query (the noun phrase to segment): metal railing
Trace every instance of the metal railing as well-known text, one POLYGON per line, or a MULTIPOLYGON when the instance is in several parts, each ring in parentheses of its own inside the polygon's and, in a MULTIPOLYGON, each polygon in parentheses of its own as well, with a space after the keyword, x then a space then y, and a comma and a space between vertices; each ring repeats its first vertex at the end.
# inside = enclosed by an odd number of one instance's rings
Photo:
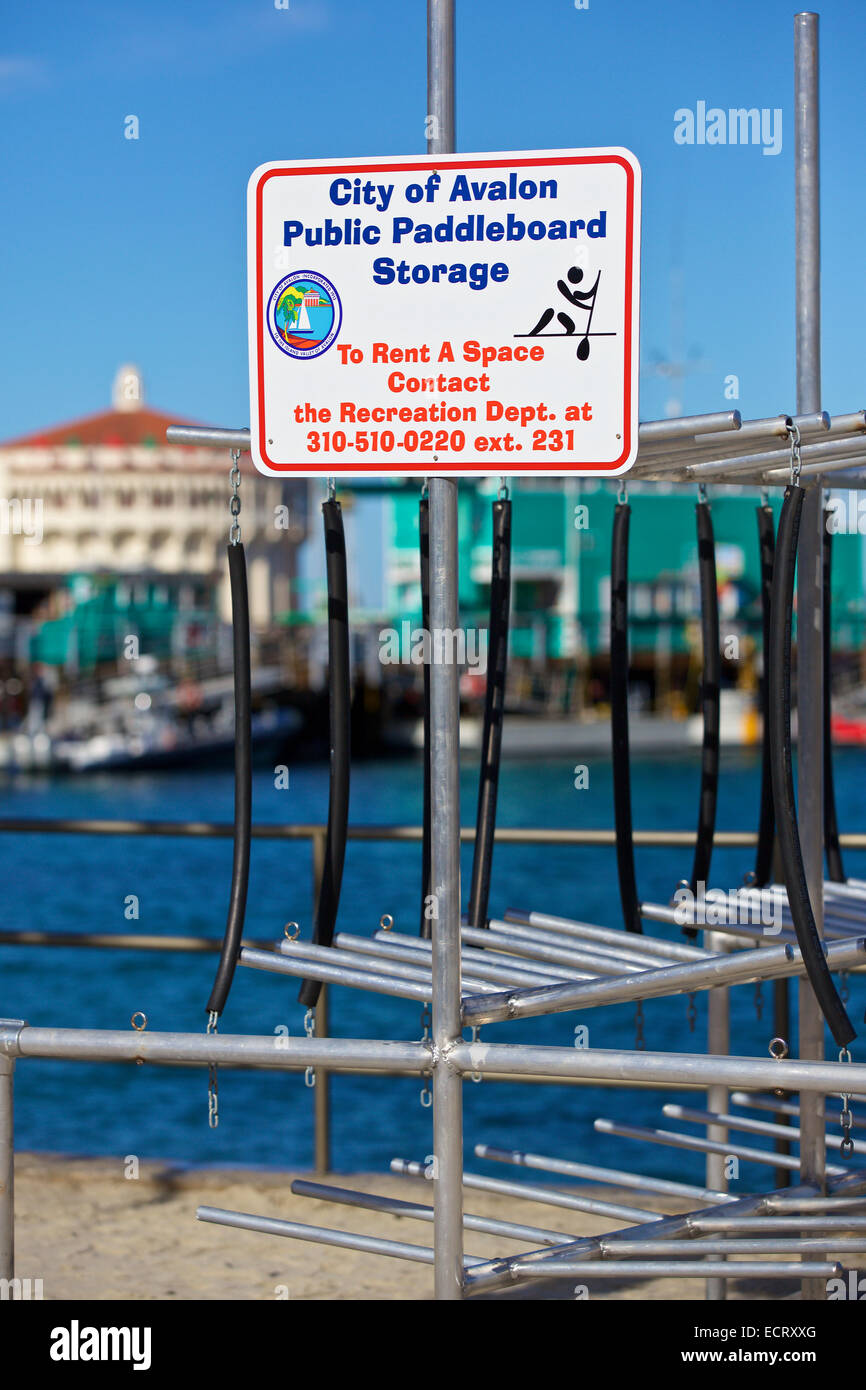
MULTIPOLYGON (((126 819, 44 818, 0 817, 0 833, 69 834, 143 837, 147 836, 204 839, 233 837, 231 823, 126 819)), ((222 945, 219 938, 162 934, 104 933, 17 929, 0 931, 0 945, 17 945, 201 953, 218 953, 222 945)), ((616 839, 613 829, 592 829, 525 827, 499 827, 494 835, 497 843, 570 847, 615 847, 616 839)), ((254 824, 251 836, 259 840, 309 841, 311 846, 311 900, 315 902, 324 859, 327 826, 317 823, 279 825, 254 824)), ((331 1118, 329 1068, 315 1068, 314 1107, 314 1171, 320 1174, 331 1171, 331 1118)), ((422 840, 422 826, 404 825, 357 825, 349 828, 348 839, 367 842, 414 843, 422 840)), ((679 848, 694 846, 695 832, 672 830, 635 830, 634 841, 638 847, 679 848)), ((717 848, 747 848, 756 845, 758 835, 750 831, 717 831, 714 841, 717 848)), ((328 989, 324 987, 317 1008, 316 1037, 328 1038, 328 989)), ((840 835, 841 846, 851 850, 866 850, 866 831, 840 835)), ((273 950, 274 941, 244 938, 244 947, 273 950)), ((461 843, 474 842, 475 827, 463 826, 460 831, 461 843)), ((500 1077, 504 1080, 540 1080, 516 1075, 500 1077)), ((581 1084, 580 1078, 558 1078, 560 1083, 581 1084)))

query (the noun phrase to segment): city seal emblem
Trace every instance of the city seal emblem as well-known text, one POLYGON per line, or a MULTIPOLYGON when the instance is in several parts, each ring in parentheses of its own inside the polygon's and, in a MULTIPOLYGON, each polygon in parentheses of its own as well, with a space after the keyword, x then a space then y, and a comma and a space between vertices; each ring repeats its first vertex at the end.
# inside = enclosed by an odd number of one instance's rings
POLYGON ((324 276, 316 272, 300 270, 285 276, 274 288, 268 301, 267 320, 270 334, 277 347, 288 356, 300 359, 315 358, 327 351, 338 335, 342 319, 342 306, 334 285, 324 276))

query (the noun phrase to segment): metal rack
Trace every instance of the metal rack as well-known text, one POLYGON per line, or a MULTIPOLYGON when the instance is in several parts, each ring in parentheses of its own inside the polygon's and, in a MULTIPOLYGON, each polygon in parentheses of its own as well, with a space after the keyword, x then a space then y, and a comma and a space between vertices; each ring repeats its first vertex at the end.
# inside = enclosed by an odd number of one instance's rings
MULTIPOLYGON (((779 944, 728 954, 723 925, 706 935, 704 948, 680 946, 556 919, 494 922, 481 944, 460 918, 459 710, 456 666, 438 663, 431 668, 432 878, 437 909, 431 943, 382 932, 370 940, 343 933, 331 949, 284 942, 278 954, 244 948, 240 961, 247 966, 432 1002, 432 1034, 417 1042, 128 1032, 31 1027, 18 1020, 0 1022, 0 1276, 12 1277, 12 1086, 15 1060, 35 1057, 294 1070, 316 1067, 432 1078, 433 1157, 430 1166, 397 1161, 397 1171, 431 1177, 433 1204, 405 1202, 304 1182, 294 1184, 298 1193, 433 1223, 431 1247, 238 1212, 200 1207, 200 1220, 432 1264, 436 1298, 449 1300, 542 1280, 606 1277, 706 1279, 710 1296, 720 1297, 727 1277, 801 1278, 805 1297, 823 1297, 826 1279, 841 1272, 834 1256, 866 1253, 866 1169, 842 1174, 825 1160, 825 1095, 866 1095, 866 1064, 825 1061, 823 1021, 809 983, 800 978, 799 1060, 728 1056, 725 987, 740 981, 803 975, 799 953, 784 933, 779 944), (728 1128, 767 1133, 728 1108, 767 1105, 766 1091, 798 1092, 800 1158, 781 1165, 799 1168, 798 1187, 735 1199, 709 1179, 705 1189, 538 1155, 500 1154, 482 1146, 480 1155, 577 1178, 602 1178, 639 1191, 707 1203, 668 1217, 636 1207, 519 1184, 527 1200, 615 1217, 627 1224, 610 1235, 568 1238, 546 1229, 467 1215, 464 1190, 513 1190, 516 1185, 463 1172, 463 1084, 467 1077, 500 1075, 658 1086, 685 1083, 708 1091, 707 1109, 674 1116, 706 1127, 706 1139, 648 1131, 632 1137, 696 1148, 714 1161, 731 1149, 728 1128), (722 1006, 710 1014, 711 1055, 466 1042, 466 1027, 697 989, 705 987, 722 1006), (487 1261, 464 1253, 464 1230, 484 1231, 533 1245, 528 1252, 487 1261), (748 1102, 727 1092, 749 1091, 748 1102)), ((866 965, 866 940, 858 934, 861 893, 835 895, 825 923, 822 860, 822 678, 821 477, 831 472, 853 488, 866 478, 866 413, 830 418, 821 412, 818 189, 817 16, 795 17, 797 144, 797 404, 793 414, 745 422, 734 412, 642 425, 634 480, 778 486, 787 481, 786 461, 792 426, 800 432, 802 473, 811 484, 804 510, 800 556, 799 770, 801 827, 812 908, 832 967, 847 970, 866 965)), ((435 629, 457 628, 457 484, 448 478, 430 478, 430 624, 435 629)), ((453 0, 428 0, 428 109, 436 118, 431 154, 454 148, 453 0)), ((170 430, 171 442, 247 444, 248 431, 170 430)), ((601 1119, 600 1128, 623 1134, 626 1128, 601 1119)))

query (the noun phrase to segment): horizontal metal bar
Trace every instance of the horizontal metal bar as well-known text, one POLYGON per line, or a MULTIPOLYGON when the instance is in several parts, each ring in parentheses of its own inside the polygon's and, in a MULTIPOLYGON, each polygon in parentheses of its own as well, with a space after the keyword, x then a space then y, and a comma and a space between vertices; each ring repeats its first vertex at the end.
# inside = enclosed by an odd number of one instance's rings
MULTIPOLYGON (((464 1172, 463 1179, 464 1188, 490 1192, 569 1210, 586 1212, 610 1219, 641 1223, 660 1219, 657 1214, 620 1203, 615 1203, 577 1193, 567 1193, 551 1188, 487 1177, 479 1174, 464 1172)), ((425 1177, 425 1165, 416 1161, 393 1159, 390 1165, 391 1171, 403 1176, 425 1177)), ((561 1235, 560 1240, 569 1239, 561 1235)))
POLYGON ((828 1234, 825 1238, 815 1237, 779 1236, 775 1238, 751 1237, 720 1239, 653 1240, 648 1238, 633 1240, 623 1240, 609 1246, 602 1240, 603 1247, 612 1251, 618 1257, 688 1256, 699 1257, 702 1253, 709 1256, 744 1255, 757 1256, 786 1255, 790 1257, 803 1253, 818 1253, 826 1258, 840 1254, 860 1254, 866 1252, 866 1240, 858 1237, 838 1237, 828 1234))
MULTIPOLYGON (((842 1272, 842 1265, 828 1262, 718 1261, 627 1260, 623 1261, 606 1260, 595 1262, 562 1260, 545 1266, 544 1278, 638 1278, 648 1280, 662 1278, 688 1278, 703 1279, 708 1277, 801 1279, 807 1277, 825 1278, 838 1277, 842 1272)), ((538 1266, 519 1259, 510 1263, 512 1277, 538 1277, 538 1266)))
MULTIPOLYGON (((799 1170, 800 1158, 771 1151, 733 1145, 729 1142, 714 1141, 655 1128, 623 1124, 600 1117, 594 1123, 594 1128, 599 1132, 702 1153, 715 1153, 770 1166, 792 1170, 799 1170)), ((842 1174, 847 1170, 827 1164, 826 1169, 827 1173, 842 1174)))
POLYGON ((669 441, 701 434, 729 430, 733 432, 738 431, 742 425, 742 416, 738 410, 644 422, 639 427, 639 442, 644 444, 665 443, 669 441))
POLYGON ((242 950, 239 959, 241 965, 266 972, 313 979, 401 998, 429 1002, 432 990, 431 985, 410 980, 404 980, 388 974, 363 971, 340 965, 336 959, 333 963, 301 957, 290 957, 275 953, 242 950))
MULTIPOLYGON (((781 1215, 797 1212, 808 1213, 825 1211, 836 1213, 840 1211, 853 1212, 864 1210, 865 1195, 847 1197, 839 1194, 837 1188, 830 1196, 816 1195, 801 1198, 785 1193, 769 1194, 767 1200, 767 1211, 781 1215)), ((851 1174, 852 1178, 859 1175, 851 1174)))
POLYGON ((795 1232, 804 1231, 866 1231, 866 1217, 791 1215, 739 1217, 703 1217, 690 1220, 689 1227, 700 1234, 708 1234, 743 1231, 772 1232, 789 1229, 795 1232))
MULTIPOLYGON (((434 1218, 434 1207, 378 1194, 361 1192, 334 1187, 302 1179, 292 1181, 291 1190, 294 1194, 334 1203, 432 1223, 434 1218)), ((537 1227, 465 1213, 462 1220, 465 1229, 522 1241, 529 1240, 539 1243, 560 1244, 564 1234, 537 1227)))
POLYGON ((505 921, 500 924, 489 923, 488 931, 524 942, 554 947, 559 950, 571 952, 589 968, 600 974, 628 973, 658 967, 661 963, 658 956, 640 950, 639 943, 641 938, 633 934, 622 933, 623 940, 615 947, 607 943, 591 942, 550 929, 505 921))
MULTIPOLYGON (((321 1244, 387 1256, 432 1265, 434 1261, 434 1249, 391 1240, 293 1222, 282 1219, 202 1206, 197 1209, 196 1218, 201 1221, 321 1244)), ((471 1257, 464 1257, 464 1266, 469 1267, 481 1261, 471 1257)))
POLYGON ((698 1083, 703 1090, 708 1084, 761 1088, 769 1085, 790 1091, 840 1092, 843 1085, 855 1090, 866 1086, 866 1064, 793 1060, 778 1060, 722 1055, 628 1051, 571 1047, 550 1047, 522 1044, 492 1044, 478 1041, 457 1043, 447 1052, 447 1064, 465 1073, 526 1072, 536 1075, 580 1075, 604 1082, 606 1078, 632 1081, 641 1079, 661 1082, 698 1083))
MULTIPOLYGON (((345 947, 337 949, 333 946, 322 946, 300 940, 284 939, 278 943, 277 951, 270 953, 271 957, 297 959, 307 963, 311 961, 357 968, 366 972, 371 971, 371 956, 361 951, 355 951, 345 947)), ((430 969, 419 959, 413 964, 383 958, 379 953, 373 952, 379 956, 376 963, 377 973, 432 986, 430 969)), ((467 970, 464 974, 464 988, 476 988, 481 991, 494 992, 496 985, 475 975, 467 970)))
MULTIPOLYGON (((113 819, 0 817, 0 833, 68 834, 170 837, 183 838, 231 838, 234 832, 230 822, 177 821, 113 819)), ((496 842, 515 844, 588 847, 615 847, 616 839, 614 829, 577 829, 496 827, 496 842)), ((366 842, 420 842, 424 831, 420 825, 355 825, 348 828, 348 839, 366 842)), ((252 826, 252 838, 268 840, 309 840, 325 834, 326 826, 318 823, 258 824, 252 826)), ((695 831, 634 830, 634 843, 644 847, 692 847, 695 842, 695 831)), ((758 842, 754 831, 717 831, 714 842, 718 848, 750 848, 758 842)), ((866 832, 840 834, 842 848, 866 849, 866 832)), ((460 835, 462 843, 473 843, 475 826, 461 827, 460 835)))
POLYGON ((645 1176, 627 1171, 591 1165, 514 1150, 505 1150, 485 1144, 476 1144, 474 1151, 477 1157, 523 1167, 637 1189, 664 1195, 724 1203, 732 1199, 728 1194, 680 1182, 645 1176))
MULTIPOLYGON (((729 1129, 771 1137, 779 1137, 794 1142, 799 1142, 801 1136, 799 1128, 751 1118, 732 1115, 726 1112, 710 1112, 669 1103, 662 1107, 664 1115, 669 1118, 706 1125, 721 1125, 729 1129)), ((866 1142, 852 1140, 855 1152, 866 1153, 866 1142)), ((827 1134, 828 1141, 838 1137, 827 1134)))
MULTIPOLYGON (((635 938, 622 930, 604 928, 591 924, 538 912, 521 912, 509 909, 505 915, 506 921, 560 932, 567 937, 574 936, 616 946, 622 938, 635 938)), ((640 949, 648 954, 685 962, 706 958, 709 953, 703 949, 647 935, 636 937, 640 944, 640 949)), ((495 928, 498 924, 493 920, 490 925, 495 928)))
MULTIPOLYGON (((689 993, 722 985, 805 973, 800 952, 790 944, 730 955, 721 955, 691 964, 675 964, 625 977, 617 977, 581 984, 539 987, 468 998, 463 1003, 463 1018, 465 1026, 478 1026, 482 1023, 549 1014, 680 993, 689 993)), ((827 950, 827 964, 832 971, 866 963, 866 939, 832 944, 827 950)))
POLYGON ((26 1026, 7 1032, 0 1021, 0 1052, 17 1057, 47 1057, 81 1061, 148 1062, 160 1065, 247 1067, 281 1070, 302 1070, 311 1065, 347 1066, 360 1071, 377 1072, 386 1071, 414 1076, 428 1072, 431 1062, 430 1051, 423 1043, 266 1035, 159 1033, 113 1030, 47 1028, 26 1026))
MULTIPOLYGON (((220 953, 222 946, 222 939, 166 934, 99 933, 71 931, 45 931, 23 929, 19 930, 0 930, 0 945, 34 945, 70 948, 116 949, 197 953, 220 953)), ((262 950, 271 949, 272 943, 262 940, 243 941, 243 945, 262 950)))
MULTIPOLYGON (((769 1097, 764 1097, 750 1093, 740 1091, 731 1093, 730 1102, 739 1106, 757 1109, 763 1111, 799 1117, 800 1109, 798 1103, 769 1097)), ((860 1117, 852 1112, 852 1126, 866 1129, 866 1119, 860 1117)), ((837 1116, 841 1113, 841 1106, 835 1112, 837 1116)), ((851 1097, 856 1100, 862 1100, 866 1097, 851 1097)))
MULTIPOLYGON (((475 976, 494 982, 504 983, 549 984, 565 978, 586 978, 579 972, 571 972, 567 967, 557 966, 555 973, 543 972, 522 960, 488 953, 465 945, 461 950, 461 959, 475 976)), ((383 953, 403 960, 425 960, 429 963, 432 956, 431 941, 383 930, 375 933, 371 941, 367 940, 363 949, 360 944, 362 939, 340 932, 335 938, 335 945, 340 946, 344 940, 353 942, 357 950, 369 950, 371 954, 383 953)))
POLYGON ((222 446, 231 449, 250 450, 250 431, 248 427, 238 429, 184 425, 169 425, 166 430, 166 439, 169 444, 190 445, 203 447, 222 446))
MULTIPOLYGON (((505 952, 532 959, 567 966, 580 971, 585 971, 585 978, 588 982, 599 976, 643 973, 641 968, 624 962, 620 964, 587 951, 576 950, 519 935, 502 936, 488 928, 462 927, 462 939, 473 945, 485 945, 488 950, 505 952)), ((578 982, 574 982, 575 989, 581 987, 578 982)))

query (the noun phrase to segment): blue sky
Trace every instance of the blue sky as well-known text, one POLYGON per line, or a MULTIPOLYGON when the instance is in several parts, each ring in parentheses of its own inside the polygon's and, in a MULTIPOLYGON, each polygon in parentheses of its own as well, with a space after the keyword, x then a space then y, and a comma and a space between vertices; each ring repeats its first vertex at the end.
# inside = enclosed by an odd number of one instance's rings
MULTIPOLYGON (((0 439, 105 407, 116 365, 130 359, 144 369, 148 400, 163 409, 217 424, 248 423, 243 194, 251 169, 270 159, 410 153, 425 148, 425 0, 290 0, 286 11, 269 0, 141 0, 129 5, 103 0, 44 0, 7 9, 0 38, 0 115, 4 128, 4 318, 0 439), (124 117, 139 118, 140 140, 124 140, 124 117)), ((725 409, 724 377, 737 374, 744 416, 764 415, 794 408, 792 28, 795 5, 779 0, 733 0, 711 6, 691 0, 593 0, 579 12, 571 0, 458 0, 458 149, 475 151, 625 144, 643 165, 642 358, 647 363, 674 355, 695 362, 678 392, 685 413, 725 409), (754 146, 681 146, 674 142, 674 111, 701 102, 720 107, 782 108, 784 143, 775 157, 754 146)), ((824 346, 824 406, 831 411, 863 407, 861 333, 866 314, 862 253, 866 195, 860 172, 866 98, 862 77, 866 8, 859 0, 827 0, 821 8, 824 346)), ((647 371, 641 382, 641 419, 665 415, 672 392, 669 380, 647 371)))

